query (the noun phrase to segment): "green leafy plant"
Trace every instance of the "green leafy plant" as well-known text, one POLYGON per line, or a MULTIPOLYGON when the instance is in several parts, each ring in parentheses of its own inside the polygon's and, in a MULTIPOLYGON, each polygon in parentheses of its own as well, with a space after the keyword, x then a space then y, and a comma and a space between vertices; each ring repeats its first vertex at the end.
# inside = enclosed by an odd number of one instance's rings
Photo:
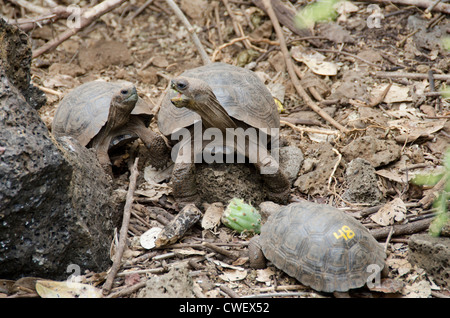
POLYGON ((295 23, 298 28, 310 28, 314 26, 315 22, 332 20, 337 17, 337 13, 334 8, 334 6, 339 0, 319 0, 315 2, 306 6, 297 13, 295 17, 295 23))
POLYGON ((436 216, 430 225, 429 229, 429 233, 433 236, 439 236, 443 226, 447 223, 449 219, 448 210, 448 203, 450 199, 450 148, 446 152, 444 159, 444 172, 439 174, 433 175, 432 174, 426 175, 418 175, 413 178, 412 181, 414 184, 424 186, 433 186, 442 181, 444 183, 443 188, 434 202, 433 205, 437 212, 436 216))

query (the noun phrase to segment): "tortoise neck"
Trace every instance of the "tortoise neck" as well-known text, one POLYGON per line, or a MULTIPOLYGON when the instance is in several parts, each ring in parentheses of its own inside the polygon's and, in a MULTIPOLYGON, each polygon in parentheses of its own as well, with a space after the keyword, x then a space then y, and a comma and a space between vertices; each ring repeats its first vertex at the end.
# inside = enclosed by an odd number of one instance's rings
POLYGON ((237 126, 233 119, 229 116, 227 112, 220 103, 211 89, 208 93, 208 97, 203 101, 199 102, 196 102, 191 105, 191 110, 192 110, 199 114, 202 119, 203 126, 206 128, 210 128, 213 127, 218 128, 223 131, 227 128, 236 128, 237 126))

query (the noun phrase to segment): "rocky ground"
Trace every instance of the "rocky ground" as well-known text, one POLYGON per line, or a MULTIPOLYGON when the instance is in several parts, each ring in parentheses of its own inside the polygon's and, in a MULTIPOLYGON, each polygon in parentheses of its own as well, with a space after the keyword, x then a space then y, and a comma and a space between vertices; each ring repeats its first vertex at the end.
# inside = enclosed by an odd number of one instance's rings
MULTIPOLYGON (((319 23, 310 31, 296 32, 283 25, 283 31, 302 85, 323 110, 350 131, 345 134, 312 111, 298 93, 288 73, 271 20, 251 1, 228 1, 233 20, 223 1, 177 1, 194 27, 209 56, 215 60, 250 68, 258 74, 283 105, 281 134, 286 143, 303 151, 303 163, 291 187, 291 201, 306 200, 334 205, 361 221, 384 246, 387 254, 388 277, 403 285, 394 292, 359 290, 348 293, 353 297, 449 297, 448 261, 450 250, 447 237, 447 253, 440 261, 448 267, 431 273, 411 261, 410 234, 427 232, 425 225, 405 233, 391 230, 432 219, 434 211, 430 206, 434 189, 416 186, 410 181, 416 174, 442 173, 444 154, 450 143, 449 103, 438 93, 448 82, 449 55, 441 42, 450 29, 448 16, 437 12, 426 14, 423 8, 378 4, 382 15, 377 28, 370 24, 376 16, 369 2, 346 2, 338 6, 336 19, 327 23, 319 23), (236 27, 251 38, 249 42, 237 41, 236 27)), ((146 250, 139 243, 139 237, 151 227, 161 227, 179 211, 171 196, 167 172, 155 175, 146 165, 147 150, 137 141, 124 151, 114 155, 115 192, 124 196, 128 188, 130 159, 136 154, 140 157, 139 174, 129 231, 129 243, 112 290, 115 296, 130 297, 162 296, 175 297, 223 297, 250 296, 333 297, 305 287, 273 266, 260 270, 251 269, 246 258, 248 237, 237 234, 221 224, 205 230, 198 222, 177 244, 162 249, 146 250), (236 253, 240 256, 232 260, 223 250, 236 253)), ((46 93, 48 103, 38 111, 49 130, 56 109, 62 97, 75 87, 91 80, 125 80, 135 83, 140 96, 157 109, 169 79, 187 69, 202 65, 202 61, 185 27, 164 1, 154 1, 140 12, 145 0, 131 0, 96 21, 49 52, 34 58, 32 62, 32 82, 46 93)), ((230 174, 204 167, 199 172, 210 190, 203 197, 226 201, 224 186, 232 186, 234 182, 254 184, 261 181, 251 179, 252 171, 237 169, 234 173, 245 176, 228 180, 230 174)), ((67 21, 63 19, 28 31, 34 51, 67 29, 67 21)), ((10 19, 40 16, 5 0, 0 0, 0 14, 10 19)), ((82 281, 101 288, 107 273, 87 272, 82 274, 82 281)), ((295 13, 303 6, 302 1, 282 1, 295 13)), ((28 1, 46 7, 48 1, 28 1)), ((80 7, 90 6, 89 1, 78 1, 80 7)), ((113 256, 117 242, 113 242, 110 249, 113 256)), ((68 1, 55 1, 68 6, 68 1)), ((259 191, 257 186, 250 191, 259 191)))

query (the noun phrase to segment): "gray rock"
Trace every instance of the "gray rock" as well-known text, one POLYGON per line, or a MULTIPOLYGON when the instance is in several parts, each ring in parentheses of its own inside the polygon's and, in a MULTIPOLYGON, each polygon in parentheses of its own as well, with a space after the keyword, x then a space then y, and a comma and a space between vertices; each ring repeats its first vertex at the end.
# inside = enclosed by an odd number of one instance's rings
POLYGON ((46 96, 42 91, 30 83, 31 73, 31 67, 32 51, 28 41, 28 35, 16 27, 8 24, 2 19, 0 17, 0 65, 4 68, 6 75, 11 83, 19 90, 26 100, 33 108, 38 109, 46 103, 46 96))
POLYGON ((193 290, 193 281, 186 268, 178 267, 173 267, 168 273, 161 275, 151 277, 146 283, 146 286, 138 293, 138 298, 191 298, 195 297, 193 290))
POLYGON ((415 234, 410 237, 408 244, 409 249, 408 254, 408 259, 410 263, 424 269, 433 279, 436 283, 445 287, 450 287, 450 237, 433 237, 428 234, 415 234))
POLYGON ((117 211, 112 195, 110 183, 97 161, 93 153, 72 140, 61 140, 57 146, 35 110, 28 104, 20 93, 10 82, 0 64, 0 173, 2 180, 0 184, 0 277, 14 279, 23 276, 36 276, 54 279, 64 279, 68 277, 66 269, 69 264, 79 265, 81 272, 87 269, 95 271, 106 270, 109 263, 109 249, 114 227, 117 221, 117 211))
POLYGON ((383 197, 381 192, 378 187, 376 173, 375 175, 375 170, 368 160, 357 158, 349 162, 345 175, 348 187, 343 196, 343 198, 351 202, 358 203, 368 203, 372 205, 379 204, 383 197))

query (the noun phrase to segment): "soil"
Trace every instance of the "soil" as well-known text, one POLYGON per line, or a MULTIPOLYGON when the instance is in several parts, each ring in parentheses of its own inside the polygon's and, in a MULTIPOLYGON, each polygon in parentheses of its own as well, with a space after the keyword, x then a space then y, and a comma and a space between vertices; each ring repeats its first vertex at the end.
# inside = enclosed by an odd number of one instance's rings
MULTIPOLYGON (((416 7, 398 7, 392 4, 379 6, 384 15, 379 28, 368 28, 368 3, 352 3, 357 9, 337 14, 336 20, 315 24, 313 38, 301 36, 284 26, 283 31, 290 49, 301 47, 319 52, 337 73, 333 75, 321 75, 322 69, 315 73, 309 68, 312 58, 305 54, 302 62, 295 60, 295 65, 307 91, 335 120, 350 129, 350 133, 343 134, 311 110, 298 94, 289 77, 279 46, 271 43, 278 40, 269 19, 252 1, 229 1, 237 25, 251 38, 264 38, 262 42, 252 41, 248 50, 240 40, 215 52, 221 46, 238 37, 233 28, 233 21, 222 1, 177 1, 195 29, 209 56, 216 54, 216 61, 249 67, 259 75, 283 105, 281 119, 305 130, 300 131, 286 124, 281 125, 281 134, 288 144, 303 150, 303 163, 291 189, 291 202, 307 200, 336 206, 356 218, 369 230, 385 227, 370 218, 369 207, 375 212, 385 204, 399 198, 406 206, 403 217, 393 218, 388 226, 400 225, 433 216, 431 208, 417 203, 428 194, 427 189, 409 182, 414 175, 442 172, 444 154, 450 143, 449 102, 439 95, 427 93, 438 91, 445 86, 446 80, 429 81, 428 74, 447 74, 449 70, 449 56, 440 41, 449 30, 449 21, 446 15, 432 27, 426 27, 439 13, 425 14, 416 7), (371 186, 350 180, 346 171, 351 161, 360 157, 365 161, 349 173, 369 178, 371 186), (420 74, 420 78, 409 76, 385 78, 379 72, 397 71, 420 74), (306 130, 311 128, 333 130, 336 134, 320 134, 306 130), (352 191, 360 199, 368 196, 370 200, 350 199, 352 191), (380 98, 390 82, 391 87, 384 99, 380 98)), ((294 297, 334 297, 307 288, 269 263, 266 269, 256 270, 249 267, 247 252, 249 236, 237 234, 219 222, 213 229, 203 230, 198 222, 177 244, 158 249, 146 250, 139 244, 139 237, 151 227, 163 227, 179 210, 172 197, 169 182, 170 170, 157 176, 147 174, 145 159, 147 151, 138 140, 131 145, 114 154, 115 191, 125 197, 129 179, 128 162, 134 152, 141 157, 138 183, 130 226, 128 247, 123 258, 123 264, 114 282, 113 293, 141 284, 139 289, 126 293, 121 297, 228 297, 266 294, 275 297, 279 291, 294 297), (206 247, 202 242, 208 242, 238 256, 233 258, 206 247), (164 296, 157 285, 168 283, 170 288, 164 296)), ((89 81, 100 79, 108 81, 125 80, 135 83, 140 96, 156 109, 170 79, 185 70, 203 64, 186 28, 163 0, 154 1, 139 14, 132 17, 146 1, 133 0, 106 14, 50 52, 33 59, 31 72, 33 84, 42 88, 47 94, 47 104, 38 111, 50 131, 53 116, 62 97, 76 86, 89 81)), ((408 234, 378 239, 386 248, 387 278, 399 282, 401 287, 394 292, 361 289, 347 293, 351 297, 450 297, 448 285, 435 281, 431 273, 409 262, 408 234)), ((27 32, 35 50, 67 29, 66 20, 59 20, 27 32)), ((15 6, 10 1, 0 0, 0 14, 8 18, 35 17, 40 15, 15 6)), ((84 271, 81 281, 101 287, 107 274, 84 271)), ((303 6, 302 1, 281 1, 295 12, 303 6)), ((202 174, 219 175, 233 168, 221 171, 205 170, 202 174)), ((247 178, 242 186, 249 182, 260 182, 259 178, 247 178)), ((45 6, 46 1, 34 0, 29 3, 45 6)), ((89 7, 89 1, 79 1, 81 7, 89 7)), ((240 169, 239 174, 253 174, 246 170, 240 169)), ((54 1, 61 5, 68 5, 67 1, 54 1)), ((257 184, 251 190, 260 191, 257 184)))

